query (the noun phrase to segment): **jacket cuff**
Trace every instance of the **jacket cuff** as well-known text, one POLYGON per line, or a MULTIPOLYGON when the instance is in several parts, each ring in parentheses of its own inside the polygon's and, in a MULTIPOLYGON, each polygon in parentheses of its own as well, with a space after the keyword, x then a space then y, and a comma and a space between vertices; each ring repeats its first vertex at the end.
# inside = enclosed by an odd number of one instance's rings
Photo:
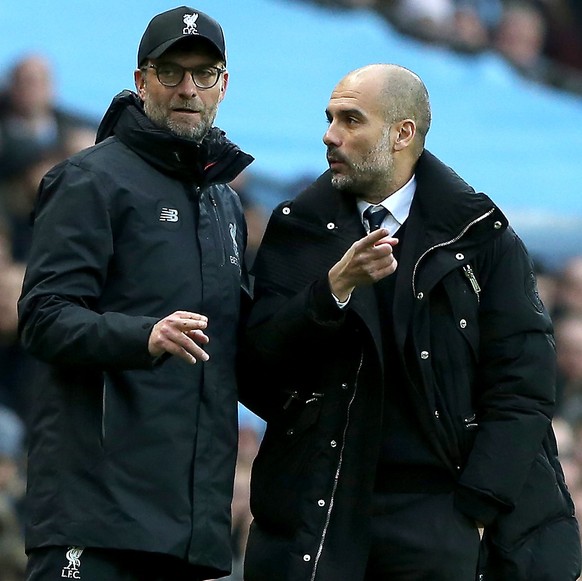
POLYGON ((339 307, 332 293, 327 278, 315 282, 311 287, 310 292, 311 317, 319 324, 326 325, 337 325, 343 323, 345 316, 345 311, 339 307))
POLYGON ((473 520, 486 526, 490 525, 497 517, 501 512, 501 506, 491 498, 464 487, 460 487, 456 490, 454 502, 456 508, 465 515, 473 520))

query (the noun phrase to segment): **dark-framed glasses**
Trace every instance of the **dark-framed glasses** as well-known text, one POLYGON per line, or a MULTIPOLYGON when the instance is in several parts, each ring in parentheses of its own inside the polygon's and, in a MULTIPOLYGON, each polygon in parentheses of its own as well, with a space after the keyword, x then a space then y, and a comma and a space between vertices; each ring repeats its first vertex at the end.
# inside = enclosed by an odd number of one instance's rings
POLYGON ((182 81, 186 72, 189 72, 196 87, 203 89, 209 89, 215 86, 221 76, 226 70, 225 68, 216 66, 202 66, 191 68, 187 68, 175 63, 161 63, 157 64, 149 64, 147 67, 155 70, 157 78, 161 84, 167 87, 177 87, 182 81))

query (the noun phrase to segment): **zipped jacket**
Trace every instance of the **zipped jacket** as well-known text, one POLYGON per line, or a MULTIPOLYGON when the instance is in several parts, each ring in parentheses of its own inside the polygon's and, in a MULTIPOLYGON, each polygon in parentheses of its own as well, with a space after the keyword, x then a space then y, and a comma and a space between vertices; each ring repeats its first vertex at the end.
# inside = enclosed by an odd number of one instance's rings
POLYGON ((178 556, 208 571, 208 576, 224 576, 230 569, 230 510, 237 446, 237 404, 235 368, 241 297, 246 294, 247 278, 243 260, 247 235, 240 200, 228 184, 254 159, 229 141, 218 128, 213 128, 201 144, 175 136, 154 126, 146 117, 136 95, 126 90, 114 99, 99 129, 98 143, 53 168, 42 181, 35 215, 33 243, 19 306, 21 344, 39 360, 30 426, 26 537, 26 549, 67 545, 148 551, 178 556), (168 355, 153 360, 148 351, 148 338, 155 323, 178 309, 207 315, 210 360, 192 365, 168 355))
MULTIPOLYGON (((574 581, 580 570, 580 544, 573 507, 558 460, 551 424, 555 394, 555 356, 551 322, 537 293, 531 259, 503 214, 486 195, 478 193, 426 150, 416 166, 417 186, 397 267, 392 315, 398 357, 412 387, 411 397, 420 428, 436 456, 456 481, 455 504, 468 517, 487 526, 482 552, 489 555, 481 572, 487 581, 574 581)), ((345 310, 339 310, 328 287, 327 272, 354 242, 365 235, 353 197, 332 188, 328 171, 296 198, 274 209, 255 263, 255 300, 244 345, 242 401, 267 421, 267 430, 252 470, 251 507, 254 517, 247 549, 245 581, 356 581, 364 576, 370 538, 370 509, 381 441, 384 375, 378 307, 373 286, 355 288, 345 310)))

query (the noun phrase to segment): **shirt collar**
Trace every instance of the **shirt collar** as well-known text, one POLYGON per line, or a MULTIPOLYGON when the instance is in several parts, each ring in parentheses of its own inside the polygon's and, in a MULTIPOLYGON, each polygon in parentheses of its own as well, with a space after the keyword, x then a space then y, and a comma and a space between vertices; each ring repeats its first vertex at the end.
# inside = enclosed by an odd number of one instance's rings
MULTIPOLYGON (((400 227, 408 217, 416 188, 416 179, 414 174, 409 181, 398 190, 383 200, 380 204, 386 208, 392 215, 400 227)), ((370 204, 370 203, 360 199, 357 204, 360 215, 360 218, 363 222, 363 213, 370 204)))

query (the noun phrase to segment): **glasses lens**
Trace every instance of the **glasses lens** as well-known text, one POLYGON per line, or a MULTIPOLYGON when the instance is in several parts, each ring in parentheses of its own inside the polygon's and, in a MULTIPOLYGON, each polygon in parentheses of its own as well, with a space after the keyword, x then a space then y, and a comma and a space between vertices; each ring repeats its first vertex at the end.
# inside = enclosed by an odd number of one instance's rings
POLYGON ((194 81, 197 86, 201 88, 209 88, 215 85, 217 81, 220 70, 215 67, 200 67, 202 68, 193 69, 192 72, 194 81))
POLYGON ((163 85, 173 87, 178 85, 182 81, 184 74, 185 70, 181 66, 174 64, 161 64, 156 66, 156 70, 157 76, 159 80, 163 85))
POLYGON ((174 87, 178 85, 182 82, 186 71, 190 71, 195 85, 200 88, 210 88, 215 85, 222 70, 216 67, 202 67, 191 69, 186 69, 180 65, 173 63, 164 63, 153 66, 156 71, 158 80, 164 85, 168 87, 174 87))

